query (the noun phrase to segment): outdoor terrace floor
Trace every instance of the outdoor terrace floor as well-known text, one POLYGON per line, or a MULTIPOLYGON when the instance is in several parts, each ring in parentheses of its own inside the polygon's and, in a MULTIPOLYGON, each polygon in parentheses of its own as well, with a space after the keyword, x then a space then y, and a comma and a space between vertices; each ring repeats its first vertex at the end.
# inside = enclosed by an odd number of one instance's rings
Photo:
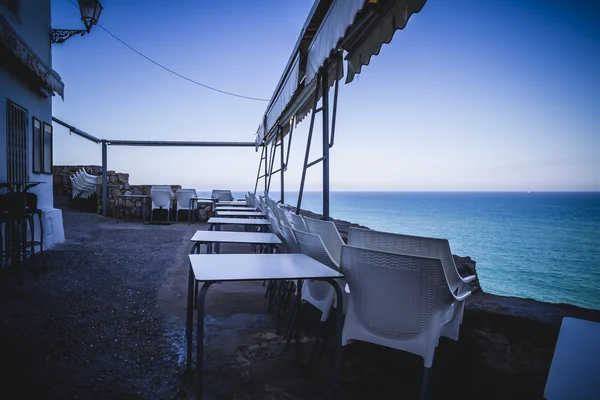
MULTIPOLYGON (((4 277, 0 280, 0 365, 0 386, 3 393, 18 393, 18 398, 95 398, 184 399, 193 397, 193 374, 186 371, 184 338, 188 264, 187 258, 191 245, 189 240, 196 230, 208 228, 206 224, 142 225, 139 221, 120 223, 97 215, 63 211, 66 241, 44 254, 50 271, 36 275, 25 270, 22 282, 4 277)), ((267 311, 268 305, 261 282, 213 284, 207 295, 207 326, 205 399, 328 399, 331 368, 328 351, 312 369, 305 366, 312 349, 310 335, 304 336, 301 350, 304 366, 295 365, 293 347, 284 352, 285 339, 275 334, 275 315, 267 311)), ((356 343, 346 349, 342 380, 342 398, 347 399, 417 398, 423 363, 419 357, 368 344, 356 343)), ((454 362, 459 358, 460 345, 442 339, 436 353, 433 387, 434 398, 449 393, 468 398, 464 385, 468 380, 454 362)), ((221 245, 221 252, 250 252, 250 245, 221 245)))

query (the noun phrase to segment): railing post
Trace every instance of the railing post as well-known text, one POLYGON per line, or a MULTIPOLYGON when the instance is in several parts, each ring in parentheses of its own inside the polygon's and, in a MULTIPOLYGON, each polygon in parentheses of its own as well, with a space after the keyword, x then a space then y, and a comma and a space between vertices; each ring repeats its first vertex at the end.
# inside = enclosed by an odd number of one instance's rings
POLYGON ((102 208, 102 213, 105 218, 108 214, 108 193, 107 170, 107 143, 106 139, 101 141, 102 147, 102 199, 103 203, 102 208))

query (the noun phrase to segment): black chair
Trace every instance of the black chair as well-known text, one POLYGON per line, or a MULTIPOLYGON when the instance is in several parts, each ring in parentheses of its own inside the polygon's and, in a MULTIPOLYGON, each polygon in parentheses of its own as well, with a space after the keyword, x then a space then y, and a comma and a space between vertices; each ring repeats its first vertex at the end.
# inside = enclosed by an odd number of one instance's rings
POLYGON ((26 240, 26 231, 25 200, 21 193, 0 194, 0 232, 3 224, 2 257, 4 260, 4 265, 8 266, 10 261, 11 266, 23 265, 26 261, 25 255, 22 251, 22 245, 26 240))
POLYGON ((32 259, 35 252, 35 246, 40 246, 40 250, 42 259, 42 266, 39 270, 46 271, 47 269, 44 258, 43 251, 43 240, 44 236, 43 223, 43 213, 37 206, 37 195, 30 193, 11 193, 0 195, 0 241, 2 264, 8 266, 10 261, 10 265, 15 266, 22 266, 26 265, 28 254, 32 259), (35 218, 36 214, 38 218, 40 230, 40 239, 35 241, 35 218), (29 240, 27 236, 28 232, 31 235, 29 240))
POLYGON ((42 262, 42 271, 48 271, 45 263, 43 241, 44 237, 43 218, 43 212, 38 207, 38 200, 37 195, 30 193, 26 193, 25 204, 26 204, 25 213, 29 226, 31 240, 23 244, 25 252, 27 253, 27 247, 30 247, 29 253, 32 258, 35 253, 35 246, 39 246, 42 262), (40 232, 40 240, 35 240, 35 224, 34 217, 38 217, 40 232))

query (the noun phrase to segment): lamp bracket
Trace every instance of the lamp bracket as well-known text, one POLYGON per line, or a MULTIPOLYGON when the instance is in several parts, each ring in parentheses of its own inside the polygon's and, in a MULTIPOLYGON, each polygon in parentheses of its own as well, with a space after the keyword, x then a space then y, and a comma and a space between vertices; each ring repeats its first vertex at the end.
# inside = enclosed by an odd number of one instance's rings
POLYGON ((73 30, 55 29, 51 29, 51 43, 62 43, 71 37, 78 34, 82 36, 89 32, 86 30, 73 30))

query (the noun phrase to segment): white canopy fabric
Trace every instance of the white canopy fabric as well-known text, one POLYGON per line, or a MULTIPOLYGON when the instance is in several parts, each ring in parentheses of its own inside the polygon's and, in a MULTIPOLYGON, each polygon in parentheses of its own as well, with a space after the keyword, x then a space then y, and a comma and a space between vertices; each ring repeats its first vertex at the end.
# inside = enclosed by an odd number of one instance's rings
MULTIPOLYGON (((276 124, 279 118, 290 101, 295 92, 298 87, 299 81, 299 57, 297 53, 291 67, 290 72, 287 76, 278 94, 267 113, 266 126, 265 130, 268 134, 276 124)), ((286 121, 280 121, 283 126, 286 121)))
POLYGON ((397 0, 390 3, 387 8, 377 20, 377 25, 374 29, 368 30, 368 34, 355 44, 350 44, 345 48, 348 52, 346 57, 348 68, 346 83, 351 82, 356 74, 360 73, 363 65, 368 65, 373 55, 378 55, 383 44, 390 43, 396 30, 400 29, 404 29, 411 15, 420 11, 427 0, 397 0))
MULTIPOLYGON (((322 96, 322 88, 316 85, 316 76, 320 68, 328 61, 329 65, 328 82, 330 86, 344 76, 344 67, 336 68, 335 58, 342 49, 346 51, 347 71, 346 83, 352 82, 356 74, 360 73, 363 66, 369 64, 373 55, 379 54, 382 45, 391 41, 396 30, 404 28, 412 14, 420 11, 427 0, 332 0, 311 41, 306 54, 307 59, 305 76, 299 61, 302 55, 297 46, 294 50, 295 57, 292 67, 285 72, 286 76, 275 98, 271 103, 263 118, 265 123, 260 126, 255 139, 258 147, 265 140, 270 140, 278 124, 286 134, 289 129, 289 121, 292 116, 296 116, 296 123, 300 122, 313 108, 316 95, 318 101, 322 96), (300 82, 304 82, 302 86, 298 86, 300 82)), ((324 0, 316 0, 315 6, 324 0)))
POLYGON ((261 122, 258 127, 257 130, 255 142, 256 146, 257 149, 260 144, 261 144, 263 140, 265 135, 264 130, 264 124, 261 122))
POLYGON ((306 82, 311 82, 315 77, 319 69, 330 56, 333 50, 337 48, 339 42, 344 36, 347 29, 353 22, 357 13, 365 5, 365 0, 334 0, 311 44, 308 53, 308 61, 306 75, 306 82))

